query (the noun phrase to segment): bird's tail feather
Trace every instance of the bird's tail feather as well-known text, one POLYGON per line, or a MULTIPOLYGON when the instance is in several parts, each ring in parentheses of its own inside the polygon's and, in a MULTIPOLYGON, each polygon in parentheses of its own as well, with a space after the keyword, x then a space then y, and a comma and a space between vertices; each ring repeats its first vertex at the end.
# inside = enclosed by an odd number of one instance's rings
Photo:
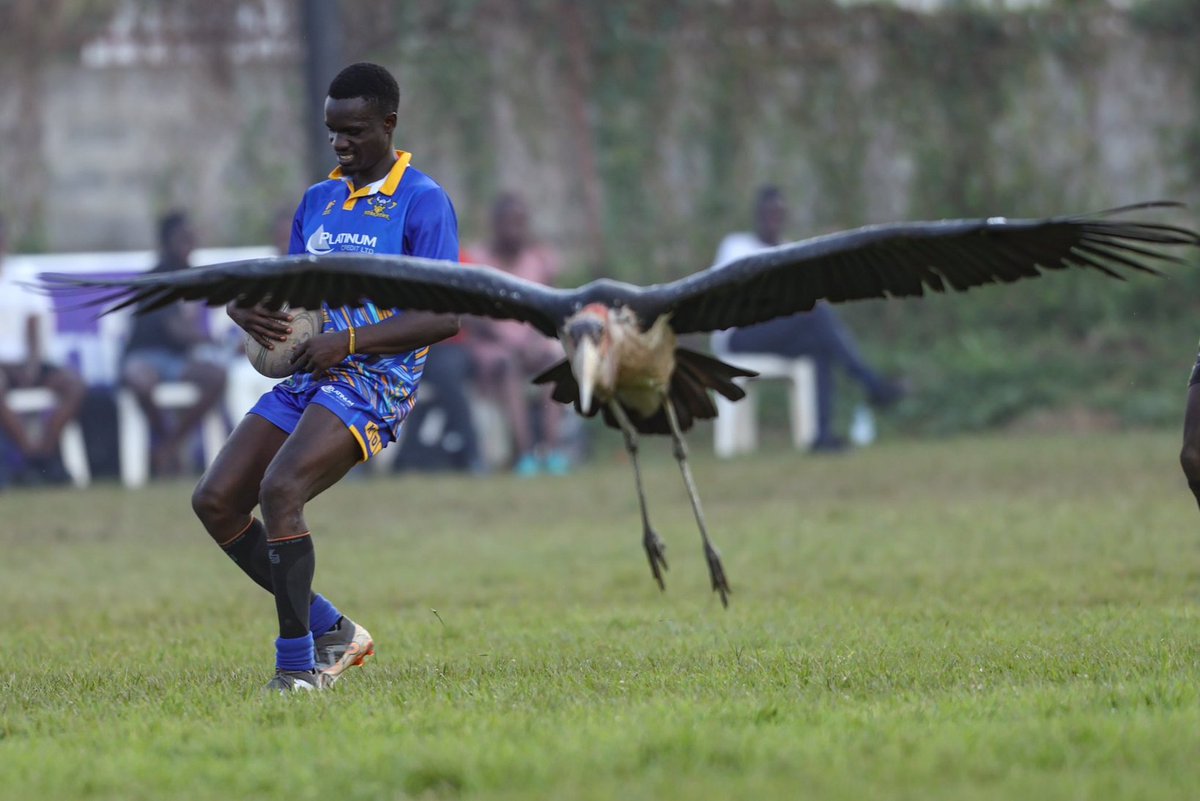
POLYGON ((577 413, 589 417, 593 416, 596 412, 596 407, 586 411, 581 408, 579 387, 568 360, 564 359, 544 371, 532 379, 534 385, 553 384, 551 396, 554 401, 567 405, 573 405, 577 413))
POLYGON ((745 391, 732 380, 737 377, 757 378, 758 373, 726 363, 708 355, 682 348, 676 348, 676 357, 677 369, 686 371, 706 386, 716 391, 731 401, 739 400, 745 396, 745 391))
MULTIPOLYGON (((717 408, 708 390, 712 390, 733 401, 743 398, 746 392, 732 379, 739 377, 755 377, 757 373, 725 363, 710 356, 678 347, 675 352, 676 367, 671 377, 668 397, 674 408, 682 431, 690 430, 697 419, 711 419, 717 417, 717 408)), ((581 410, 578 385, 567 361, 563 360, 532 379, 535 384, 554 384, 551 397, 557 402, 573 405, 578 413, 591 416, 597 412, 596 408, 587 411, 581 410)), ((624 407, 639 434, 670 434, 670 428, 666 413, 661 409, 649 417, 641 417, 632 408, 624 407)), ((619 428, 619 424, 606 406, 599 409, 608 427, 619 428)))
MULTIPOLYGON (((686 432, 692 428, 696 420, 707 420, 715 418, 718 412, 714 400, 707 390, 713 390, 732 401, 741 400, 746 393, 733 379, 737 377, 755 377, 757 373, 734 366, 707 355, 683 348, 677 348, 675 352, 676 366, 672 376, 668 397, 674 408, 681 430, 686 432)), ((640 433, 670 434, 670 427, 665 410, 661 409, 649 418, 633 419, 640 433)))

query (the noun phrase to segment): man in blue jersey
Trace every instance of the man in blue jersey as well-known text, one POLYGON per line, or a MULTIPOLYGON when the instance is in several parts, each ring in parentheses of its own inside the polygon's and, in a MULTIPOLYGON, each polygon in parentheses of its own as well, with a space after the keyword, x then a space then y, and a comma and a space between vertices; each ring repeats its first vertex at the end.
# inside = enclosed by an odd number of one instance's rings
MULTIPOLYGON (((413 404, 429 345, 458 333, 458 317, 365 306, 325 309, 324 331, 297 348, 293 363, 300 371, 265 394, 240 423, 193 493, 193 508, 211 536, 252 580, 274 594, 279 623, 275 674, 267 689, 283 692, 323 688, 375 651, 370 635, 312 589, 315 561, 312 539, 303 511, 306 502, 341 479, 354 465, 372 457, 394 439, 413 404), (251 513, 260 504, 262 521, 251 513)), ((325 121, 338 165, 327 180, 308 188, 294 216, 289 252, 319 255, 336 252, 392 253, 456 261, 458 252, 456 215, 445 191, 410 164, 411 155, 392 148, 400 92, 394 78, 379 65, 360 63, 345 68, 331 82, 325 104, 325 121)), ((227 311, 239 326, 267 348, 287 337, 289 314, 260 308, 240 309, 231 304, 227 311)))

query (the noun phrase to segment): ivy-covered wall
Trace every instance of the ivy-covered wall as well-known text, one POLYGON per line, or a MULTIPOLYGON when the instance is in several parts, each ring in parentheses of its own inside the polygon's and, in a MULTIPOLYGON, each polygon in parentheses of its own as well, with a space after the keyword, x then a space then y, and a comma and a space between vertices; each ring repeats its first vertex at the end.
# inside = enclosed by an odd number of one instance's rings
POLYGON ((411 100, 405 118, 413 149, 453 184, 469 230, 481 229, 487 199, 499 188, 526 187, 547 233, 581 266, 639 281, 676 277, 706 264, 720 235, 731 226, 745 226, 752 190, 766 180, 782 185, 793 199, 795 236, 888 219, 989 214, 1031 215, 1104 207, 1152 197, 1199 198, 1200 66, 1198 4, 1159 0, 1122 13, 1101 2, 1079 2, 1023 13, 959 10, 932 15, 907 12, 884 3, 846 8, 823 0, 800 2, 677 0, 649 3, 484 2, 479 0, 356 5, 355 27, 371 26, 368 53, 398 66, 411 100), (589 181, 597 184, 598 208, 588 207, 589 181), (600 242, 591 239, 592 224, 604 234, 600 242))
MULTIPOLYGON (((884 3, 845 8, 830 2, 664 0, 655 4, 530 2, 520 5, 459 0, 363 10, 381 36, 367 43, 370 53, 398 65, 416 102, 407 111, 413 146, 454 188, 468 233, 483 231, 487 199, 499 188, 522 187, 531 196, 541 230, 572 257, 580 280, 598 272, 640 282, 669 280, 707 265, 722 234, 748 225, 751 193, 765 181, 780 184, 792 198, 794 237, 891 219, 987 215, 1030 216, 1100 209, 1157 197, 1200 202, 1200 4, 1183 0, 1148 0, 1127 11, 1084 0, 1015 13, 973 9, 968 3, 935 15, 908 12, 884 3)), ((1041 282, 926 301, 854 304, 843 309, 873 362, 909 377, 917 391, 884 425, 923 431, 977 429, 1043 418, 1047 425, 1171 424, 1177 419, 1184 379, 1194 354, 1200 293, 1195 262, 1166 281, 1134 280, 1126 287, 1094 275, 1058 276, 1041 282)), ((1164 218, 1195 225, 1195 216, 1183 213, 1164 218)))
MULTIPOLYGON (((1135 0, 1131 11, 1116 10, 1105 0, 1067 0, 1019 13, 979 10, 965 0, 938 14, 911 13, 886 2, 840 5, 830 0, 672 0, 583 3, 572 0, 356 0, 342 3, 346 58, 375 58, 396 69, 404 90, 399 141, 453 191, 469 235, 481 234, 489 200, 498 189, 519 188, 531 195, 541 229, 578 266, 641 281, 673 277, 704 265, 723 231, 746 224, 752 190, 765 181, 781 184, 793 200, 795 236, 879 220, 950 215, 1051 213, 1163 196, 1195 200, 1200 172, 1200 4, 1187 0, 1135 0)), ((301 129, 308 114, 301 99, 302 40, 266 58, 226 57, 210 13, 190 21, 204 29, 176 31, 171 50, 126 66, 81 66, 90 38, 105 32, 105 10, 128 5, 90 0, 20 0, 0 13, 0 132, 17 145, 0 151, 0 167, 28 184, 65 185, 72 176, 108 174, 100 152, 120 163, 112 172, 129 178, 137 214, 167 202, 199 203, 213 239, 226 244, 255 237, 242 206, 293 197, 308 178, 301 129), (192 197, 172 173, 191 175, 214 186, 192 197), (202 35, 210 38, 198 52, 185 49, 202 35), (223 180, 233 182, 224 199, 214 192, 223 180)), ((12 187, 0 203, 43 248, 121 246, 46 223, 61 208, 42 202, 29 220, 30 191, 12 187)), ((244 6, 286 11, 297 32, 296 6, 271 0, 193 1, 225 19, 244 6)))

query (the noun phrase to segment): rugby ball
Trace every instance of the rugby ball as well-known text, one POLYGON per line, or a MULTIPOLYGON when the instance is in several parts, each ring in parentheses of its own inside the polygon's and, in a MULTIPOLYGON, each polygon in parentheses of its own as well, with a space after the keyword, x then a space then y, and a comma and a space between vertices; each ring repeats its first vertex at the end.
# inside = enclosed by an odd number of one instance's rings
POLYGON ((286 341, 276 341, 273 349, 265 348, 246 332, 244 336, 244 349, 248 359, 257 372, 271 378, 284 378, 295 372, 291 362, 295 348, 323 330, 323 312, 294 307, 286 310, 294 317, 290 324, 291 332, 286 341))

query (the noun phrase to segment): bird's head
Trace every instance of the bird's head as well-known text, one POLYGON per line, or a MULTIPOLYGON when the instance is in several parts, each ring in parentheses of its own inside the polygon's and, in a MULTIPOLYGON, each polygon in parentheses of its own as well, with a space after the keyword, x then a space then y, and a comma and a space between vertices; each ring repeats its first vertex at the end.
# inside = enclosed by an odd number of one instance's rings
POLYGON ((562 341, 580 390, 580 409, 589 414, 594 397, 601 402, 606 402, 615 394, 618 364, 613 346, 613 326, 615 312, 603 304, 593 303, 584 307, 569 318, 564 325, 562 341))

